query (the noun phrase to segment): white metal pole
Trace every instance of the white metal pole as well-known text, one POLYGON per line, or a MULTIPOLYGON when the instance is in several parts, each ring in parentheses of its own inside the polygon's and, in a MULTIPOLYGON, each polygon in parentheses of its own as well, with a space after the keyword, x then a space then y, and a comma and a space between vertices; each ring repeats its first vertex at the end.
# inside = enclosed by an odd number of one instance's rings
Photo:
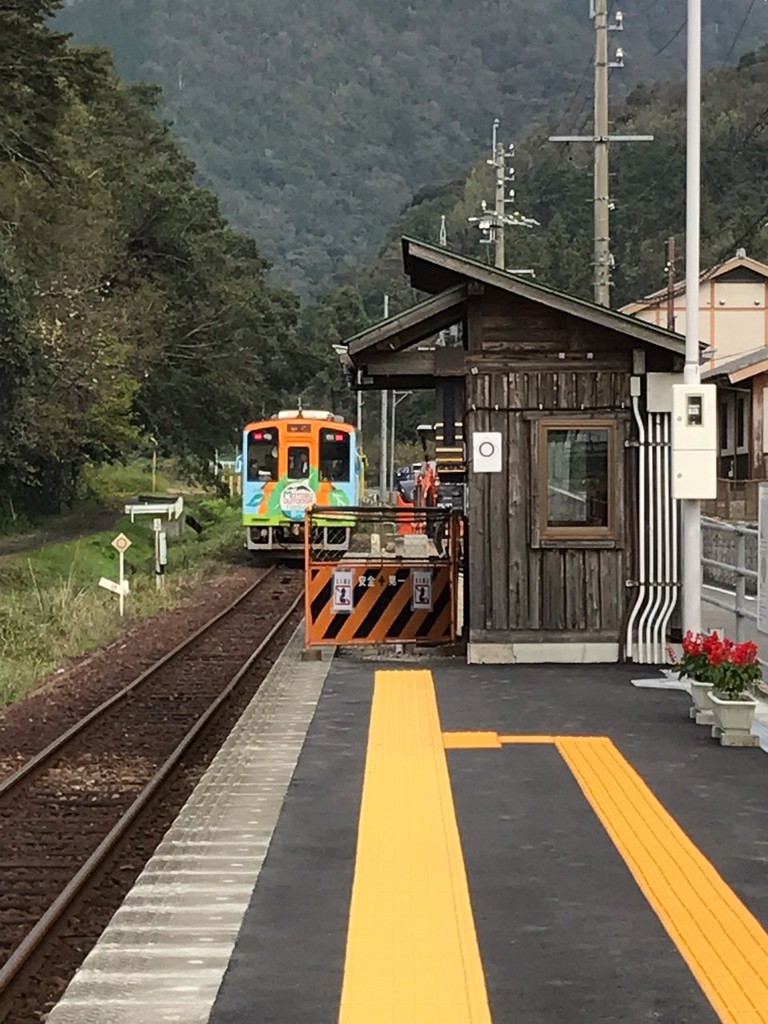
POLYGON ((124 553, 121 549, 118 553, 119 555, 119 613, 122 618, 124 615, 125 596, 124 594, 124 553))
POLYGON ((391 391, 391 429, 389 459, 389 489, 392 493, 395 488, 395 442, 396 420, 396 409, 398 402, 398 395, 396 390, 391 391))
MULTIPOLYGON (((686 333, 684 383, 696 385, 700 383, 699 327, 700 192, 701 104, 701 0, 688 0, 687 39, 687 159, 686 188, 686 333)), ((701 535, 700 501, 684 499, 681 503, 683 589, 682 596, 683 630, 701 631, 702 544, 701 535)))
MULTIPOLYGON (((380 504, 384 505, 386 501, 387 479, 387 448, 388 426, 388 392, 384 388, 381 393, 380 454, 380 471, 379 476, 380 498, 380 504)), ((387 319, 389 315, 389 296, 384 294, 384 318, 387 319)))

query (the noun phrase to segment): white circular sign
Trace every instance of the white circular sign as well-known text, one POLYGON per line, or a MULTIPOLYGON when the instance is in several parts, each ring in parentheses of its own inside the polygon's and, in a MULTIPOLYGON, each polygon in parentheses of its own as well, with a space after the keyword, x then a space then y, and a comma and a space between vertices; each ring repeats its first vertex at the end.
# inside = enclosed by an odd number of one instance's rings
POLYGON ((280 506, 283 512, 290 518, 301 518, 308 507, 315 503, 315 495, 311 487, 304 483, 287 485, 280 498, 280 506))
POLYGON ((491 442, 486 440, 480 443, 478 447, 478 454, 484 458, 489 458, 495 453, 495 445, 491 442))

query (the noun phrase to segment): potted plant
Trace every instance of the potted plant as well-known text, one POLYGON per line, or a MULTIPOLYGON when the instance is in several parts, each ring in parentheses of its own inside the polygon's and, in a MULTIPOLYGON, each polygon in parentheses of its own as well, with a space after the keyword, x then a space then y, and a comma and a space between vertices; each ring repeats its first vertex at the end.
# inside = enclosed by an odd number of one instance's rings
POLYGON ((751 641, 736 643, 726 638, 720 639, 715 636, 707 652, 712 672, 713 687, 709 695, 714 721, 712 732, 713 737, 719 738, 722 745, 735 746, 756 746, 759 741, 751 732, 756 703, 748 689, 762 677, 757 644, 751 641))
MULTIPOLYGON (((709 699, 713 684, 713 667, 709 662, 708 651, 713 642, 709 635, 688 631, 682 639, 682 655, 679 662, 676 662, 673 650, 669 647, 668 654, 672 663, 672 668, 677 671, 680 678, 685 678, 689 680, 692 703, 689 714, 699 725, 713 725, 712 706, 709 699)), ((718 635, 714 633, 710 636, 715 639, 718 635)))

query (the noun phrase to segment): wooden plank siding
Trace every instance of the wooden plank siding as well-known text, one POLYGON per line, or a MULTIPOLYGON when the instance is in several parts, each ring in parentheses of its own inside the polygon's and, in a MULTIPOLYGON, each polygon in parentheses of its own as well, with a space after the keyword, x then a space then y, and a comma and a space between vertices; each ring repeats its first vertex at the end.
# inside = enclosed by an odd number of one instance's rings
POLYGON ((633 345, 613 332, 581 324, 565 315, 516 300, 512 316, 509 303, 486 295, 474 325, 481 338, 470 339, 467 357, 465 437, 477 430, 501 431, 506 456, 500 474, 468 474, 470 607, 470 640, 522 642, 539 639, 619 642, 623 629, 629 597, 626 582, 630 577, 634 530, 625 512, 634 510, 634 459, 625 446, 631 435, 630 384, 633 345), (539 503, 539 429, 543 418, 562 414, 617 420, 617 536, 615 541, 538 541, 535 519, 539 503))

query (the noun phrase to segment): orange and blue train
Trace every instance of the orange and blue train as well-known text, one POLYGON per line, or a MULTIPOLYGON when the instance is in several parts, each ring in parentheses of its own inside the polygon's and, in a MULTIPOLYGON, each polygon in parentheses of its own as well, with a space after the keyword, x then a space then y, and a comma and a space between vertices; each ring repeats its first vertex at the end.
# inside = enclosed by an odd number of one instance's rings
MULTIPOLYGON (((246 546, 250 551, 300 556, 304 550, 304 519, 307 508, 358 506, 362 503, 364 483, 363 463, 355 427, 329 412, 310 410, 290 410, 280 412, 272 418, 249 423, 244 427, 242 443, 242 513, 246 534, 246 546)), ((330 551, 343 551, 348 548, 354 520, 351 516, 349 521, 335 522, 332 527, 317 523, 322 532, 316 543, 330 551)))

